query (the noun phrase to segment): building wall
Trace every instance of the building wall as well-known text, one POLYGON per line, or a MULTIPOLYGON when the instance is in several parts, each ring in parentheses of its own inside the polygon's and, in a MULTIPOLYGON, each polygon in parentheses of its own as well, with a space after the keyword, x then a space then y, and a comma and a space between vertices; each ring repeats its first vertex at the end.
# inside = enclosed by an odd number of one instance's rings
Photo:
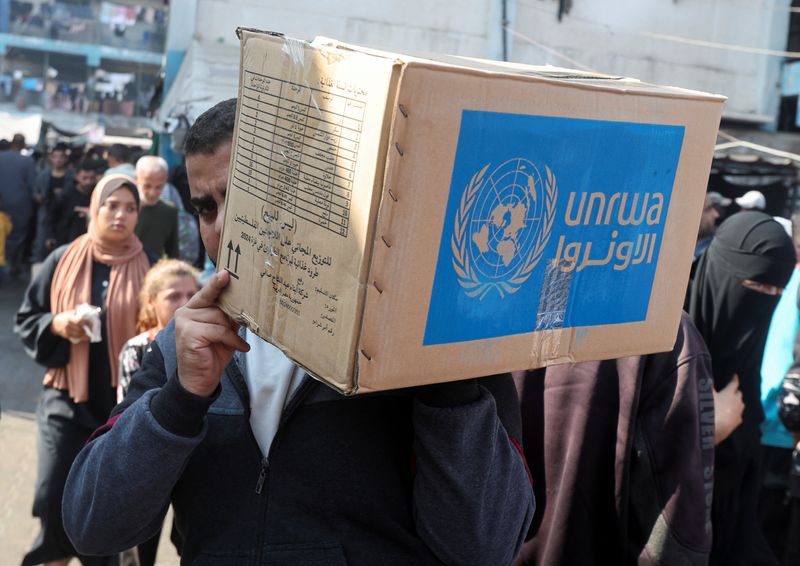
POLYGON ((486 57, 490 39, 487 35, 489 18, 495 16, 495 34, 499 34, 500 21, 495 9, 499 2, 488 2, 484 0, 414 0, 377 2, 373 0, 295 0, 291 2, 244 0, 199 0, 197 15, 197 36, 203 40, 237 42, 235 31, 237 25, 281 32, 294 37, 308 39, 322 35, 350 42, 395 49, 443 52, 464 55, 486 57))
MULTIPOLYGON (((790 0, 751 2, 747 0, 573 0, 569 11, 558 22, 559 2, 555 0, 505 0, 509 22, 508 59, 525 63, 587 68, 601 72, 635 77, 642 80, 728 95, 726 116, 765 123, 776 119, 782 58, 689 43, 693 40, 781 51, 786 47, 790 0), (657 38, 654 33, 683 39, 657 38)), ((376 2, 372 0, 294 0, 290 2, 243 0, 198 0, 196 37, 206 40, 236 43, 235 30, 238 25, 278 31, 304 39, 323 34, 340 40, 400 50, 429 51, 499 59, 503 52, 502 13, 503 0, 413 0, 376 2)))
MULTIPOLYGON (((642 80, 723 94, 729 97, 726 109, 726 116, 754 119, 774 119, 777 111, 781 57, 691 44, 689 40, 781 51, 785 49, 789 22, 789 0, 777 0, 773 2, 749 2, 745 0, 677 0, 673 2, 658 0, 604 0, 600 2, 573 0, 572 10, 558 23, 558 2, 546 0, 518 0, 518 19, 513 25, 527 36, 598 71, 634 77, 642 80), (652 35, 675 36, 673 40, 652 35)), ((515 38, 512 57, 516 60, 564 65, 568 63, 521 38, 515 38)))

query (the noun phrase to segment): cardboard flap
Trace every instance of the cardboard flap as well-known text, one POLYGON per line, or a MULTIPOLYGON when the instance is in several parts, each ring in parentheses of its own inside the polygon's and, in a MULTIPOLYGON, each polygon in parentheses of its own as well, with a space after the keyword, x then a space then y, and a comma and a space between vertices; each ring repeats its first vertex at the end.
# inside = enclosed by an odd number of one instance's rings
POLYGON ((240 28, 241 46, 240 88, 219 265, 230 272, 233 280, 219 301, 225 312, 277 347, 315 374, 323 376, 344 391, 350 388, 371 239, 374 185, 382 179, 385 117, 396 62, 358 53, 344 53, 286 37, 240 28), (308 342, 315 344, 309 354, 308 342))

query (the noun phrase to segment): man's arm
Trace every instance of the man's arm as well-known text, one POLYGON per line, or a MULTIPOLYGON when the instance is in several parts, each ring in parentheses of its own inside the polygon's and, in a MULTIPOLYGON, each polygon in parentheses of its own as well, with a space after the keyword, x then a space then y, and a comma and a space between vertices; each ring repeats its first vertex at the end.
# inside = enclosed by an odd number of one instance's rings
POLYGON ((169 504, 170 495, 193 451, 205 437, 207 426, 205 415, 217 394, 220 379, 236 348, 248 349, 245 342, 232 330, 230 321, 214 304, 219 293, 229 280, 226 274, 216 276, 175 315, 175 337, 178 373, 168 379, 165 374, 163 356, 156 342, 145 356, 141 370, 134 375, 128 395, 112 412, 111 420, 95 433, 73 463, 65 486, 63 512, 65 530, 78 551, 84 554, 111 554, 136 545, 154 535, 160 526, 169 504))
POLYGON ((142 369, 133 380, 130 395, 113 412, 108 422, 95 433, 73 463, 65 487, 63 505, 64 528, 77 550, 83 554, 111 554, 133 547, 154 535, 160 528, 169 504, 171 492, 194 449, 205 436, 205 412, 213 399, 195 398, 182 389, 176 379, 164 380, 162 356, 156 344, 146 356, 142 369))
POLYGON ((59 233, 63 231, 64 218, 68 216, 73 211, 67 210, 71 203, 70 192, 76 189, 70 188, 66 190, 61 198, 49 201, 45 206, 45 242, 51 242, 51 245, 57 242, 59 233))
POLYGON ((49 193, 50 173, 50 169, 47 168, 35 175, 34 179, 31 185, 31 192, 33 197, 39 204, 44 203, 49 193))
POLYGON ((533 517, 535 507, 532 485, 519 441, 520 417, 517 395, 510 375, 482 379, 483 385, 475 380, 422 388, 414 404, 413 421, 415 433, 416 473, 414 488, 415 520, 420 536, 439 559, 448 564, 502 565, 511 563, 521 547, 533 517))

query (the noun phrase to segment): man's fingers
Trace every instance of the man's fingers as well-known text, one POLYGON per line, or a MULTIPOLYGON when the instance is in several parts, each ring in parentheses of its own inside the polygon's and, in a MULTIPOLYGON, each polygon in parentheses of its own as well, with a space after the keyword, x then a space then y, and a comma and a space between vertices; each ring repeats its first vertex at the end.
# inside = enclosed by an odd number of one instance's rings
POLYGON ((198 334, 205 341, 212 344, 220 344, 241 352, 245 352, 249 351, 250 347, 245 340, 240 337, 227 326, 211 323, 207 323, 200 322, 197 326, 198 334))
POLYGON ((176 326, 180 326, 183 330, 182 323, 190 324, 199 323, 216 324, 227 327, 231 327, 231 319, 221 310, 217 306, 212 307, 196 308, 193 309, 184 307, 183 312, 179 314, 176 311, 176 326))
POLYGON ((189 301, 185 307, 194 309, 208 307, 216 304, 216 300, 221 292, 227 285, 230 279, 228 272, 223 270, 214 274, 211 278, 189 301))

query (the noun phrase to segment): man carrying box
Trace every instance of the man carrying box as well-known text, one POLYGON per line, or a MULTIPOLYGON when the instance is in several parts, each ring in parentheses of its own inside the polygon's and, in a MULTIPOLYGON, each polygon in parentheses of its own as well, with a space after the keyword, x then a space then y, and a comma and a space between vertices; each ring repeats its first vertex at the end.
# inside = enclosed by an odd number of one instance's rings
MULTIPOLYGON (((186 563, 329 564, 510 564, 520 548, 534 514, 533 492, 519 444, 519 407, 510 375, 345 398, 309 377, 276 348, 238 326, 217 307, 216 300, 230 276, 221 271, 176 315, 173 324, 160 333, 131 384, 129 394, 77 457, 64 490, 65 529, 80 553, 109 554, 135 545, 156 533, 171 501, 175 508, 175 523, 183 539, 182 560, 186 563)), ((198 209, 202 239, 212 258, 217 255, 222 227, 236 100, 228 100, 203 114, 187 134, 185 151, 193 205, 198 209)))

